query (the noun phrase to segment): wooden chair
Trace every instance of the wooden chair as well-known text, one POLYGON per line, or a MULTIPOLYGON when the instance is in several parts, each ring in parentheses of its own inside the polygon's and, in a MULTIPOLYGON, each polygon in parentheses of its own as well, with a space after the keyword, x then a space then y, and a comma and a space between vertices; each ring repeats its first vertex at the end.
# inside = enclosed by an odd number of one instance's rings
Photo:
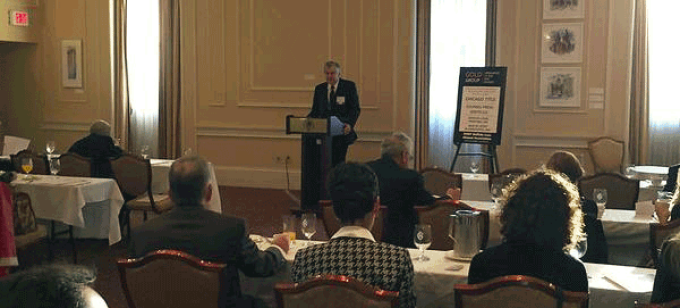
POLYGON ((680 168, 680 164, 670 166, 668 171, 666 183, 663 189, 663 191, 672 192, 674 192, 675 189, 677 184, 678 175, 678 171, 680 168))
POLYGON ((168 194, 153 194, 151 190, 152 178, 152 171, 150 161, 141 157, 129 154, 125 154, 118 158, 111 160, 111 166, 117 183, 125 199, 124 212, 124 224, 127 224, 127 235, 129 239, 131 229, 130 222, 130 215, 131 211, 142 211, 144 216, 144 221, 148 220, 147 213, 149 211, 159 214, 166 212, 173 208, 173 204, 168 194))
POLYGON ((447 189, 452 188, 460 188, 462 195, 463 184, 462 175, 452 173, 437 167, 428 167, 421 170, 420 172, 423 177, 425 189, 433 195, 446 196, 447 189))
POLYGON ((460 308, 502 307, 509 308, 541 307, 586 308, 588 305, 588 292, 579 292, 565 291, 555 285, 534 277, 519 275, 512 275, 495 278, 485 283, 468 285, 466 284, 455 284, 454 289, 455 307, 460 308))
POLYGON ((670 237, 680 232, 680 219, 675 219, 665 224, 655 223, 649 223, 650 231, 650 254, 655 268, 658 268, 658 259, 660 250, 664 241, 670 237))
MULTIPOLYGON (((14 193, 13 202, 15 225, 20 224, 32 224, 36 226, 36 230, 20 234, 15 233, 14 237, 16 250, 21 250, 47 238, 47 231, 44 225, 38 224, 35 220, 35 215, 32 208, 30 196, 27 194, 22 192, 14 193), (32 222, 28 222, 27 220, 32 220, 32 222), (20 222, 16 220, 23 220, 20 222)), ((53 259, 52 241, 47 239, 48 255, 49 260, 53 259)), ((73 250, 74 260, 76 254, 75 247, 73 245, 73 250)))
POLYGON ((19 152, 15 155, 9 155, 16 172, 24 174, 21 164, 23 159, 28 158, 32 159, 33 168, 29 174, 35 174, 46 175, 50 174, 49 165, 46 156, 42 155, 38 155, 27 149, 19 152))
POLYGON ((87 177, 91 177, 91 159, 83 157, 75 153, 68 152, 63 154, 59 157, 60 165, 60 170, 58 175, 67 176, 87 177))
MULTIPOLYGON (((491 187, 494 182, 495 181, 499 178, 503 177, 504 176, 511 176, 514 178, 518 177, 527 173, 526 169, 520 168, 510 168, 504 170, 499 173, 495 174, 489 174, 488 177, 489 178, 488 183, 489 190, 491 190, 491 187)), ((504 186, 508 184, 510 183, 504 183, 504 186)))
POLYGON ((680 308, 680 299, 677 299, 672 301, 661 303, 649 303, 643 304, 635 302, 635 308, 680 308))
POLYGON ((624 149, 624 142, 608 137, 601 137, 599 138, 588 142, 588 150, 594 165, 595 173, 620 173, 623 165, 624 149))
MULTIPOLYGON (((341 227, 341 225, 339 220, 336 216, 333 210, 332 200, 319 200, 319 206, 321 210, 321 218, 327 235, 330 239, 341 227)), ((381 210, 376 217, 373 227, 371 231, 376 241, 380 241, 381 240, 383 224, 383 218, 385 214, 386 208, 385 206, 381 206, 381 210)))
POLYGON ((319 275, 300 283, 277 283, 274 288, 277 301, 277 308, 314 307, 343 308, 372 307, 379 308, 398 307, 399 292, 393 291, 386 291, 366 284, 361 281, 348 276, 340 275, 319 275))
POLYGON ((225 264, 204 261, 189 254, 175 250, 159 250, 137 259, 121 259, 117 261, 122 287, 129 307, 133 308, 140 307, 148 308, 159 307, 169 308, 178 307, 218 307, 219 296, 224 277, 221 273, 226 266, 225 264))
POLYGON ((635 205, 638 199, 639 189, 639 180, 629 179, 617 173, 602 173, 584 177, 579 181, 578 186, 581 196, 591 200, 593 199, 592 193, 595 188, 603 188, 607 190, 608 199, 606 204, 606 208, 621 209, 635 210, 635 205))
POLYGON ((432 206, 421 206, 415 207, 419 217, 419 223, 424 224, 430 224, 432 227, 432 243, 429 249, 436 250, 449 250, 453 249, 453 240, 448 236, 450 221, 449 215, 458 210, 473 210, 481 212, 483 221, 482 232, 482 244, 481 249, 485 248, 488 241, 489 231, 489 210, 484 210, 476 209, 458 200, 439 200, 432 206))

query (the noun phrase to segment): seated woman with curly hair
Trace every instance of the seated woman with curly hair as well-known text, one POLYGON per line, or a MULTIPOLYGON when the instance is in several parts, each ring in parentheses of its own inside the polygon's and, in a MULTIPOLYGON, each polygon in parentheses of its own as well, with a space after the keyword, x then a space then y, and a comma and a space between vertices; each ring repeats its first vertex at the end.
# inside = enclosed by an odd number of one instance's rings
POLYGON ((473 284, 484 282, 493 278, 509 275, 525 275, 535 277, 557 285, 568 291, 588 292, 587 274, 584 265, 578 260, 565 253, 577 243, 583 235, 583 216, 579 203, 579 196, 576 186, 559 174, 550 170, 538 170, 522 178, 510 186, 503 202, 501 217, 501 232, 504 237, 504 243, 485 250, 472 259, 469 272, 468 283, 473 284))

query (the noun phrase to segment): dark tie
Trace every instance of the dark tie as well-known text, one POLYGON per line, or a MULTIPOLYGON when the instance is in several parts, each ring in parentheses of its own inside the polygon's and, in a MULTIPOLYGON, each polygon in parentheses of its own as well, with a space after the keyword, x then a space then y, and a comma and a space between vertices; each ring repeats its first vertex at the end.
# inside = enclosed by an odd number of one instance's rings
POLYGON ((331 89, 329 97, 329 110, 332 110, 332 105, 335 99, 335 86, 333 85, 331 85, 331 89))

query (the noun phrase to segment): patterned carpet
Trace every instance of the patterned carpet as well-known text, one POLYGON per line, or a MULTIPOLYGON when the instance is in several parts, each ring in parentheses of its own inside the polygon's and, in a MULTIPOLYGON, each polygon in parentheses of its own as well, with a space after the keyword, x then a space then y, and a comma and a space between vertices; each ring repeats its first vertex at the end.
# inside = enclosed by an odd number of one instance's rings
MULTIPOLYGON (((276 232, 280 232, 282 227, 282 215, 290 214, 290 208, 296 205, 285 192, 281 190, 228 187, 220 186, 220 192, 223 214, 245 218, 248 222, 250 233, 270 236, 276 232)), ((77 244, 78 254, 78 264, 94 267, 99 275, 94 287, 104 298, 110 307, 117 308, 128 307, 120 284, 120 280, 115 260, 126 257, 126 242, 121 242, 109 247, 106 240, 78 240, 77 244)), ((46 244, 38 244, 19 252, 19 259, 25 268, 46 263, 46 244)), ((54 247, 55 255, 54 263, 69 263, 72 259, 70 246, 66 240, 56 242, 54 247)), ((325 240, 329 238, 325 233, 320 219, 317 224, 317 233, 313 238, 319 240, 325 240)), ((133 227, 142 223, 141 215, 131 218, 133 227)), ((298 239, 303 235, 298 231, 298 239)))

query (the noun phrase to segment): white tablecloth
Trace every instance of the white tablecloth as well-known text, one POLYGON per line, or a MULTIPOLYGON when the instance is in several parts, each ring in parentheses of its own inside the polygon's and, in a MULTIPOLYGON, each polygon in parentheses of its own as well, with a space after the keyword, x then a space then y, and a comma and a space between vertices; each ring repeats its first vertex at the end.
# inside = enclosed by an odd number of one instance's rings
MULTIPOLYGON (((654 269, 584 263, 589 277, 590 307, 632 307, 635 300, 645 303, 650 301, 655 271, 654 269)), ((415 273, 415 284, 418 307, 454 307, 453 285, 461 283, 466 283, 469 269, 469 263, 450 260, 446 256, 446 251, 429 251, 425 253, 431 260, 424 262, 413 261, 415 273), (463 268, 457 271, 447 270, 452 264, 462 264, 463 268)), ((283 270, 273 277, 263 278, 252 278, 241 274, 241 285, 244 293, 257 296, 269 303, 272 307, 276 307, 273 289, 275 282, 290 281, 290 265, 288 264, 283 270)), ((291 264, 297 249, 292 249, 285 257, 291 264)), ((409 249, 411 256, 416 257, 419 252, 414 249, 409 249)), ((297 246, 301 246, 304 241, 297 240, 297 246)), ((263 249, 268 244, 260 243, 263 249)))
POLYGON ((19 175, 18 179, 12 182, 17 191, 27 193, 30 197, 36 218, 55 221, 76 227, 76 236, 83 237, 108 238, 110 245, 120 241, 121 237, 118 219, 118 215, 123 204, 123 197, 115 181, 110 179, 38 175, 32 176, 33 181, 26 181, 24 175, 19 175))
MULTIPOLYGON (((166 159, 150 159, 152 170, 152 193, 167 193, 169 189, 169 184, 168 177, 170 168, 174 160, 166 159)), ((217 213, 221 213, 221 199, 219 191, 218 182, 217 182, 213 164, 209 163, 210 174, 212 190, 212 197, 207 206, 207 208, 217 213)))

